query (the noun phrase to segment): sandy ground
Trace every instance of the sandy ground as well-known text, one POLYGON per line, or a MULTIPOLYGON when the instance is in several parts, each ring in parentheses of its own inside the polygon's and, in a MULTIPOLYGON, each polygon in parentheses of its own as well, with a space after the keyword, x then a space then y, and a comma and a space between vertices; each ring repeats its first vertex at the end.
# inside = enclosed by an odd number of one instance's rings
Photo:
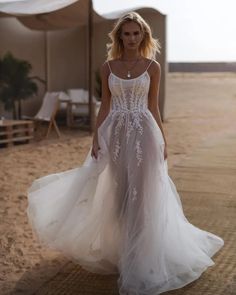
MULTIPOLYGON (((0 149, 0 245, 1 249, 0 256, 0 294, 25 294, 33 286, 39 285, 51 276, 66 263, 66 259, 58 253, 42 248, 34 238, 26 217, 27 197, 27 189, 35 178, 45 175, 70 169, 82 164, 91 144, 91 138, 88 133, 76 130, 70 131, 62 129, 63 137, 59 141, 53 136, 49 140, 15 147, 7 149, 0 149), (47 267, 45 273, 45 263, 47 267)), ((176 164, 195 150, 205 141, 210 141, 223 133, 231 133, 236 131, 236 74, 219 73, 215 74, 186 74, 175 73, 168 76, 167 85, 167 96, 164 127, 168 143, 168 164, 169 168, 176 164)))

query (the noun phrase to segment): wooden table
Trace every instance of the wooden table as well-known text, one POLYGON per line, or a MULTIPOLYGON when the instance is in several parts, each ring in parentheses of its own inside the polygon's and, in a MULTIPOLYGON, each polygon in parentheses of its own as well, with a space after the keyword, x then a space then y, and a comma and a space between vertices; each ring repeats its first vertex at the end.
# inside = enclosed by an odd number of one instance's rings
POLYGON ((29 142, 34 136, 34 123, 33 121, 23 120, 0 120, 0 146, 7 145, 5 146, 10 146, 17 142, 22 142, 27 141, 29 142))

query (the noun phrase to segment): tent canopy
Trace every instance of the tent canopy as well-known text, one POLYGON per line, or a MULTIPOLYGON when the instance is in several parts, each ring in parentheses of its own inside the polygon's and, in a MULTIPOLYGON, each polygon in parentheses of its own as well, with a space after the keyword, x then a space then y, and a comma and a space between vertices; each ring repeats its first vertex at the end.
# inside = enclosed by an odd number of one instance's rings
MULTIPOLYGON (((166 53, 166 15, 164 12, 164 0, 155 0, 155 6, 147 6, 144 0, 143 6, 134 6, 107 14, 100 10, 99 12, 93 7, 91 7, 92 0, 0 0, 0 17, 16 17, 24 26, 33 30, 48 31, 59 30, 73 28, 77 28, 85 34, 89 33, 87 38, 88 42, 88 50, 84 52, 84 56, 88 57, 88 62, 80 59, 80 66, 86 68, 86 63, 88 66, 87 77, 84 82, 80 84, 89 89, 90 123, 92 127, 92 97, 93 87, 92 66, 94 68, 104 60, 104 51, 106 40, 103 36, 107 34, 108 26, 112 24, 113 20, 118 18, 125 13, 129 11, 138 11, 142 14, 151 16, 149 20, 152 25, 153 32, 159 36, 162 46, 162 53, 159 58, 160 63, 162 67, 162 78, 160 90, 160 109, 162 117, 164 108, 165 92, 166 53), (92 43, 97 43, 96 52, 96 60, 92 61, 92 43), (92 26, 92 22, 98 25, 92 26), (92 35, 92 31, 97 32, 92 35)), ((52 64, 52 61, 48 61, 50 57, 49 53, 48 42, 48 34, 45 34, 45 65, 52 64)), ((61 76, 59 78, 55 69, 53 73, 45 74, 49 77, 53 77, 53 81, 61 84, 61 76)), ((60 51, 56 54, 60 56, 60 51)), ((54 65, 53 69, 58 67, 54 65)), ((45 69, 49 69, 48 65, 45 69)))
MULTIPOLYGON (((15 16, 22 24, 31 29, 38 30, 53 30, 71 28, 87 24, 89 0, 32 0, 7 0, 3 1, 0 1, 0 16, 15 16)), ((116 19, 126 12, 139 9, 153 9, 163 14, 157 6, 147 7, 144 2, 144 6, 137 6, 127 9, 117 11, 107 14, 93 10, 93 21, 96 23, 103 21, 104 19, 116 19)))

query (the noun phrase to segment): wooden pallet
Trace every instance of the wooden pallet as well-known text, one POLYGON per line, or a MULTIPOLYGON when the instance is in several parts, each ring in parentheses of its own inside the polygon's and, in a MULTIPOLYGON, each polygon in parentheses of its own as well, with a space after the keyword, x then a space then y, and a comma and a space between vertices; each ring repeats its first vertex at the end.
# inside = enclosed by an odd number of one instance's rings
POLYGON ((1 120, 0 123, 0 147, 7 146, 5 147, 11 146, 15 143, 22 142, 30 142, 34 137, 34 123, 33 121, 21 120, 1 120))

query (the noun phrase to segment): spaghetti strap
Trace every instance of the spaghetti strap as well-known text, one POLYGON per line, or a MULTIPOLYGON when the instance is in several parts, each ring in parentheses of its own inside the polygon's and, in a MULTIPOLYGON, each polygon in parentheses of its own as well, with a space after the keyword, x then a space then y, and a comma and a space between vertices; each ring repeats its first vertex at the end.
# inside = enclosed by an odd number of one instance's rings
POLYGON ((153 58, 146 69, 146 71, 147 71, 153 61, 153 58))
POLYGON ((109 62, 110 61, 107 61, 111 74, 112 72, 111 68, 109 62))

